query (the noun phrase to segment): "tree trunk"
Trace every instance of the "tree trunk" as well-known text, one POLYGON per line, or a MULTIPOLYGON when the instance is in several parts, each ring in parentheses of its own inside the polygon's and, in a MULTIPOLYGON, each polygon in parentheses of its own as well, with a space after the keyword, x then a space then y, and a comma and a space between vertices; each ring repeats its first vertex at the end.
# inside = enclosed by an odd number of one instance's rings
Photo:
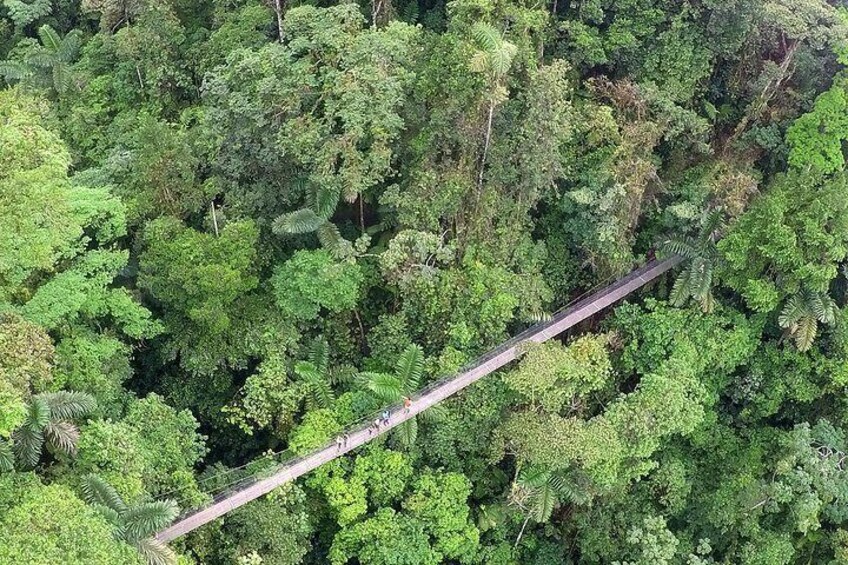
POLYGON ((486 133, 484 143, 483 153, 481 159, 477 185, 478 193, 478 200, 479 198, 479 194, 481 190, 483 182, 484 173, 491 136, 493 119, 494 101, 491 101, 489 107, 486 133))
POLYGON ((279 41, 282 45, 283 41, 283 5, 281 0, 275 0, 275 11, 277 20, 278 28, 278 33, 279 41))
POLYGON ((736 140, 746 131, 749 124, 754 120, 759 118, 765 110, 773 97, 777 92, 782 83, 790 76, 789 69, 799 45, 797 41, 789 46, 779 68, 779 72, 777 76, 766 84, 756 99, 751 103, 742 119, 736 127, 725 145, 725 149, 731 147, 736 140))

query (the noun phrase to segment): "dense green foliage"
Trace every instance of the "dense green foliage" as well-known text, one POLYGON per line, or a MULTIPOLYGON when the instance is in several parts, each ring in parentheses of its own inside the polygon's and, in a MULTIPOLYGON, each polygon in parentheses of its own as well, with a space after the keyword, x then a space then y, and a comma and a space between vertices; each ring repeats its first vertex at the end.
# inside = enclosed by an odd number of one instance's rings
POLYGON ((848 176, 848 5, 842 0, 583 0, 534 3, 517 0, 370 0, 315 2, 264 0, 0 0, 0 564, 416 565, 461 564, 775 565, 848 563, 848 176), (166 546, 152 536, 178 514, 281 458, 307 454, 358 422, 458 368, 581 294, 631 270, 655 254, 683 256, 682 267, 558 339, 523 349, 518 361, 364 446, 166 546))

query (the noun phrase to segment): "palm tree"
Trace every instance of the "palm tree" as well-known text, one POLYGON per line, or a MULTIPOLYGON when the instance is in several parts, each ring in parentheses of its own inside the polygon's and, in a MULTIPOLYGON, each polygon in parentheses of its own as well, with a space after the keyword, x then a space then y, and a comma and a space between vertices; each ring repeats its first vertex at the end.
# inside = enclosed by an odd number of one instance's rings
POLYGON ((329 220, 335 211, 341 196, 338 191, 324 186, 314 188, 311 192, 311 204, 293 212, 281 215, 274 220, 272 226, 272 231, 278 235, 290 234, 302 234, 315 232, 322 246, 339 259, 344 259, 353 255, 353 247, 351 243, 342 237, 337 227, 329 220))
POLYGON ((335 396, 331 384, 332 377, 329 368, 329 346, 323 339, 316 339, 310 348, 308 361, 298 361, 294 366, 294 372, 298 375, 305 390, 306 406, 309 411, 321 408, 330 408, 335 401, 335 396))
POLYGON ((155 533, 170 524, 177 515, 177 504, 172 500, 147 502, 129 506, 125 503, 112 486, 95 475, 88 475, 83 479, 82 490, 85 500, 99 511, 113 526, 113 535, 118 539, 135 546, 149 565, 175 565, 177 560, 173 551, 166 545, 154 538, 155 533))
POLYGON ((689 261, 675 280, 670 297, 671 303, 676 306, 683 306, 691 299, 697 301, 704 312, 711 312, 714 306, 714 298, 712 292, 713 274, 720 260, 716 243, 724 226, 724 217, 722 209, 718 208, 703 213, 697 237, 686 236, 678 239, 669 238, 660 243, 660 250, 665 253, 678 255, 689 261))
MULTIPOLYGON (((72 420, 86 416, 96 408, 96 402, 90 394, 80 392, 60 391, 39 394, 32 397, 24 423, 12 433, 13 444, 12 448, 18 461, 25 466, 33 467, 39 463, 45 444, 52 452, 70 455, 75 454, 79 431, 72 420)), ((0 453, 0 460, 5 458, 0 453)))
POLYGON ((471 28, 471 35, 478 49, 472 57, 470 65, 472 72, 480 73, 485 76, 489 91, 487 95, 488 109, 483 151, 480 161, 477 182, 478 194, 482 186, 484 171, 490 145, 494 112, 496 107, 508 99, 508 93, 504 83, 514 58, 517 52, 517 47, 505 39, 501 33, 491 25, 479 21, 471 28))
POLYGON ((82 43, 80 31, 74 29, 62 38, 50 25, 43 25, 38 30, 41 45, 32 52, 27 54, 22 61, 7 60, 0 63, 0 73, 7 82, 20 81, 50 88, 58 95, 63 95, 72 87, 72 77, 70 66, 77 56, 82 43))
MULTIPOLYGON (((386 406, 400 403, 405 396, 409 397, 420 388, 423 374, 424 364, 423 350, 418 346, 411 343, 400 355, 396 363, 394 374, 370 372, 364 372, 359 375, 364 387, 372 392, 376 397, 382 406, 386 406)), ((417 419, 413 418, 403 423, 399 428, 401 442, 408 447, 414 443, 417 436, 417 419)), ((434 406, 419 415, 425 418, 438 418, 442 412, 439 406, 434 406)))
POLYGON ((521 510, 525 517, 521 530, 516 540, 515 545, 519 543, 527 524, 531 519, 538 523, 547 522, 551 517, 553 510, 565 502, 584 504, 589 501, 589 496, 584 491, 574 487, 560 474, 552 472, 540 466, 531 466, 518 471, 509 496, 509 503, 521 510))
POLYGON ((778 318, 779 325, 786 330, 794 339, 797 349, 802 352, 809 350, 817 334, 819 322, 830 325, 834 324, 838 307, 833 299, 825 293, 804 289, 789 298, 786 303, 778 318))

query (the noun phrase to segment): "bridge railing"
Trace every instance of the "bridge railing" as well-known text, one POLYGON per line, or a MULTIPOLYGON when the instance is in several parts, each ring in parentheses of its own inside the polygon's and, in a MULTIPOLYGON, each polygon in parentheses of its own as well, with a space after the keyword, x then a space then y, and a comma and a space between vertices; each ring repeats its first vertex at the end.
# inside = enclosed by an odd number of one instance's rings
MULTIPOLYGON (((297 456, 286 449, 260 457, 242 466, 205 479, 201 482, 206 482, 228 475, 234 475, 240 472, 250 472, 250 476, 237 478, 230 482, 215 486, 205 493, 210 496, 205 502, 183 512, 174 522, 179 522, 250 487, 263 480, 275 475, 283 469, 293 466, 327 449, 335 446, 335 437, 308 453, 297 456), (250 470, 267 462, 268 467, 257 471, 250 470)), ((576 310, 598 298, 593 296, 612 282, 612 277, 599 283, 559 308, 544 320, 534 324, 476 358, 466 363, 457 371, 433 380, 410 396, 413 403, 455 379, 459 376, 483 364, 545 330, 570 310, 576 310)), ((381 415, 384 410, 389 410, 392 415, 404 407, 400 404, 395 404, 366 414, 346 425, 345 432, 351 434, 367 430, 381 415)), ((637 278, 651 267, 652 261, 611 284, 610 289, 618 287, 637 278)), ((164 498, 175 493, 163 493, 159 498, 164 498)))

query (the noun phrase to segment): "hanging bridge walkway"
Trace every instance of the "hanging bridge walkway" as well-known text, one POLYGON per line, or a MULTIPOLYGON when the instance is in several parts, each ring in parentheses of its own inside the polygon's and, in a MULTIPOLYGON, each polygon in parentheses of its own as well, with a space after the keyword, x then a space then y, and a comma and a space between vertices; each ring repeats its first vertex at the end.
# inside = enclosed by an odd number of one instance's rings
POLYGON ((537 324, 508 340, 474 361, 458 374, 435 381, 413 395, 408 413, 402 406, 392 406, 390 422, 375 433, 369 420, 347 431, 348 443, 340 448, 335 441, 306 455, 285 461, 262 474, 240 482, 231 489, 216 496, 206 505, 183 514, 170 526, 157 533, 156 538, 163 542, 168 542, 210 522, 251 501, 372 440, 511 362, 521 354, 521 344, 545 342, 621 299, 671 269, 683 260, 676 256, 663 260, 652 260, 622 278, 561 310, 548 320, 537 324))

